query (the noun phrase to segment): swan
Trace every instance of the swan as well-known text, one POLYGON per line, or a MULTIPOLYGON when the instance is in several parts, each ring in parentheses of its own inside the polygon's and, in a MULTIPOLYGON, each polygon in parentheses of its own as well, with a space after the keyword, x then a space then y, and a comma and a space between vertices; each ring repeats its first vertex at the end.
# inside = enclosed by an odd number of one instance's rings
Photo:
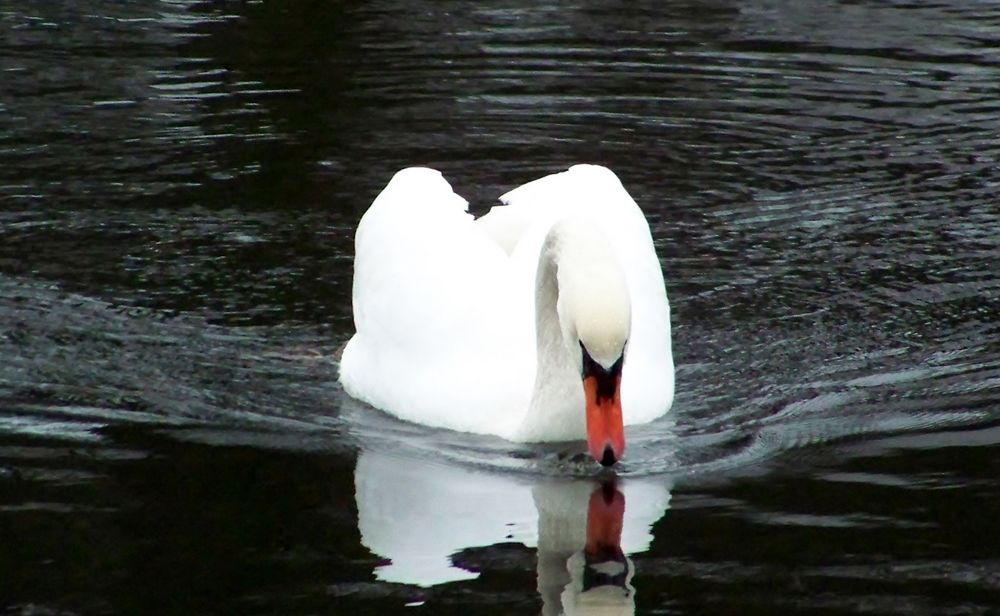
POLYGON ((499 205, 477 221, 438 170, 410 167, 396 173, 361 218, 356 233, 352 297, 355 332, 342 351, 339 380, 347 394, 404 420, 457 431, 495 435, 514 442, 587 441, 589 453, 606 467, 616 463, 625 451, 624 426, 651 421, 669 411, 674 392, 669 306, 662 272, 644 215, 613 172, 598 165, 578 165, 527 183, 501 196, 499 205))

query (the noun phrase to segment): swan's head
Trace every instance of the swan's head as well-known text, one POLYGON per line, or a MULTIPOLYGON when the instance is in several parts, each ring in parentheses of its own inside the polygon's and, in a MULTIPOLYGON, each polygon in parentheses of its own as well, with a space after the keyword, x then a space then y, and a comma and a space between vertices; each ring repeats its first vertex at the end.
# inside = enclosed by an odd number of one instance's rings
POLYGON ((557 308, 564 338, 578 363, 584 391, 588 448, 592 456, 605 466, 613 465, 622 457, 625 447, 620 388, 631 323, 631 303, 625 277, 617 256, 605 236, 595 224, 560 223, 561 236, 558 273, 559 296, 557 308))

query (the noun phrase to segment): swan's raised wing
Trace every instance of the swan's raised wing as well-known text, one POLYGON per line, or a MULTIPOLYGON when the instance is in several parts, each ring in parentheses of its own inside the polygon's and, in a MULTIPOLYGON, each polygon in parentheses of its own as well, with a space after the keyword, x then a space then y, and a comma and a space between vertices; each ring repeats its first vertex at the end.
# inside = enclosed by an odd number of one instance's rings
POLYGON ((499 407, 511 404, 504 396, 530 396, 530 377, 521 373, 534 368, 498 370, 510 358, 521 338, 531 337, 510 323, 508 256, 475 225, 465 200, 456 194, 437 170, 411 167, 397 173, 363 216, 356 233, 353 290, 353 305, 356 333, 345 348, 339 378, 349 394, 406 419, 463 431, 497 433, 497 426, 483 424, 496 409, 484 408, 484 400, 499 407))
POLYGON ((513 254, 515 248, 523 238, 539 234, 532 228, 541 226, 546 230, 559 218, 568 213, 588 209, 588 203, 593 201, 586 193, 587 189, 602 179, 621 186, 615 175, 604 167, 589 165, 576 165, 566 171, 549 175, 527 183, 504 194, 500 198, 502 205, 496 206, 475 222, 509 254, 513 254))
POLYGON ((513 189, 500 197, 501 205, 495 207, 475 222, 508 252, 512 253, 519 241, 531 232, 532 227, 540 224, 547 229, 557 220, 569 214, 588 214, 607 222, 610 214, 615 219, 633 220, 649 232, 643 214, 624 188, 615 174, 607 168, 596 165, 574 165, 567 170, 540 178, 513 189))

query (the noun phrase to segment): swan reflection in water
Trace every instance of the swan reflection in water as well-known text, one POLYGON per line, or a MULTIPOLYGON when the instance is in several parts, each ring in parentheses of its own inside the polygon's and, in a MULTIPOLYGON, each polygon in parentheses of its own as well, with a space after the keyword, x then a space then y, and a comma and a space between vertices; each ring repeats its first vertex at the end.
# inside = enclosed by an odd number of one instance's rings
POLYGON ((634 612, 633 565, 627 555, 647 551, 652 540, 651 527, 669 508, 670 487, 665 479, 629 479, 616 482, 577 479, 535 478, 474 470, 429 460, 405 459, 387 452, 365 451, 359 455, 355 478, 358 522, 362 543, 372 552, 390 561, 374 570, 378 580, 426 587, 478 577, 478 573, 456 566, 451 557, 464 549, 485 547, 505 543, 519 543, 537 550, 537 580, 545 614, 626 613, 634 612))

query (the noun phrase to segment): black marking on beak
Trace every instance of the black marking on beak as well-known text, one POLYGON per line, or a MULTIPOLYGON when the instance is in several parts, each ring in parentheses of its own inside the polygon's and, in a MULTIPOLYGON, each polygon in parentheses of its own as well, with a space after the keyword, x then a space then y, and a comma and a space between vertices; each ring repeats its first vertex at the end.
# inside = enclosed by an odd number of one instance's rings
MULTIPOLYGON (((606 369, 593 359, 581 340, 580 345, 582 353, 582 378, 594 377, 597 381, 597 402, 613 397, 618 386, 618 381, 623 369, 624 351, 610 368, 606 369)), ((609 451, 605 450, 605 460, 609 451)), ((615 463, 611 454, 612 460, 611 464, 615 463)))

